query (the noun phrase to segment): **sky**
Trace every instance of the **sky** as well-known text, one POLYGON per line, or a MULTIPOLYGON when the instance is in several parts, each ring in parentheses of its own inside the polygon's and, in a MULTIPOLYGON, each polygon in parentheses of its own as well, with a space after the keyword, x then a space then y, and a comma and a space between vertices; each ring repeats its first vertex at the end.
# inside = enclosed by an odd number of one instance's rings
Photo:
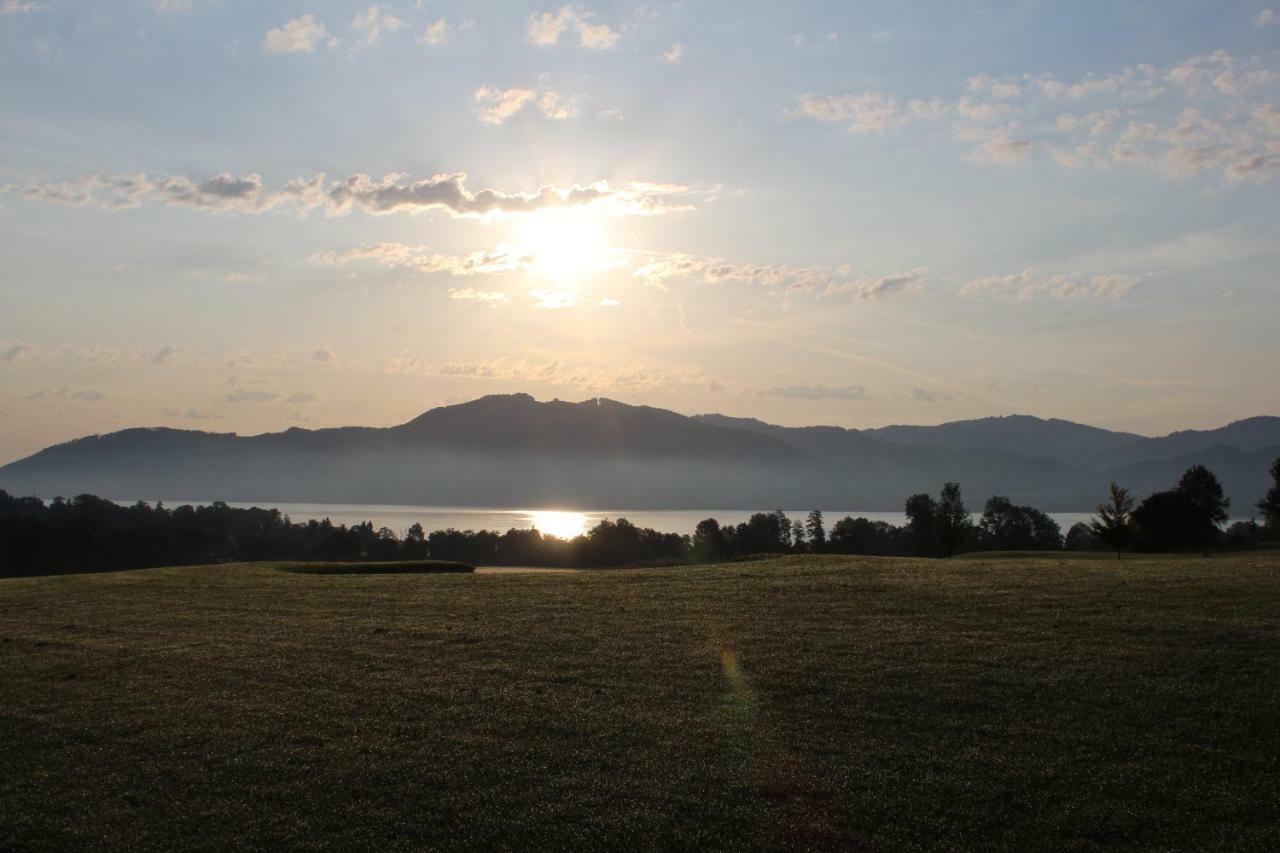
POLYGON ((1280 3, 1262 1, 647 3, 250 2, 243 0, 0 1, 0 463, 67 439, 140 425, 248 433, 341 425, 396 425, 432 407, 514 390, 573 401, 599 396, 690 413, 719 412, 783 423, 866 427, 1024 413, 1152 434, 1280 412, 1280 3))

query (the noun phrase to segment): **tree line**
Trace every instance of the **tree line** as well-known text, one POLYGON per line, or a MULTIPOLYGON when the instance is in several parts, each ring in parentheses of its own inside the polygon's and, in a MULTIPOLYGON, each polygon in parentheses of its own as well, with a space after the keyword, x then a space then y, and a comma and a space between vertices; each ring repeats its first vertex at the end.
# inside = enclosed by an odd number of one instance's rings
POLYGON ((1273 486, 1257 504, 1266 523, 1239 522, 1224 530, 1229 503, 1216 476, 1202 465, 1189 467, 1173 489, 1154 493, 1140 503, 1114 482, 1091 522, 1074 525, 1064 536, 1055 520, 1034 507, 1016 505, 1005 496, 991 496, 976 524, 965 506, 959 483, 945 483, 937 497, 918 493, 905 501, 905 525, 845 516, 828 527, 820 510, 794 521, 781 511, 756 513, 737 525, 722 525, 713 517, 700 522, 690 536, 636 527, 624 518, 602 521, 581 536, 563 540, 534 529, 426 531, 416 523, 402 536, 371 524, 333 525, 328 519, 295 523, 275 509, 237 509, 219 501, 206 506, 121 505, 89 494, 46 502, 34 497, 18 498, 0 489, 0 576, 110 570, 242 561, 381 561, 433 559, 488 565, 597 567, 712 562, 746 558, 758 554, 813 553, 938 557, 979 550, 1098 550, 1155 552, 1247 546, 1280 537, 1280 458, 1271 467, 1273 486))

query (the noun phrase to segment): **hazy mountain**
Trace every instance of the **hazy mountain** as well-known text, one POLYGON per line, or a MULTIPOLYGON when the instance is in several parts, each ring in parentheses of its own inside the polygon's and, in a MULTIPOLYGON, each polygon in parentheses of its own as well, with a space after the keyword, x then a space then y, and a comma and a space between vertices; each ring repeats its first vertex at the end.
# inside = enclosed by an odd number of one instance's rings
POLYGON ((133 429, 66 442, 0 469, 0 487, 16 494, 67 495, 89 492, 115 498, 286 501, 697 508, 845 507, 851 509, 898 509, 911 492, 934 491, 947 479, 961 482, 973 508, 994 492, 1056 511, 1091 510, 1113 477, 1142 493, 1171 486, 1186 466, 1200 460, 1219 473, 1237 509, 1246 510, 1265 490, 1270 459, 1280 454, 1280 418, 1255 418, 1218 429, 1150 438, 1062 421, 1016 416, 956 422, 933 427, 890 427, 863 431, 824 426, 794 428, 717 415, 693 416, 606 400, 538 402, 526 394, 489 396, 464 404, 433 409, 404 424, 388 428, 296 429, 254 436, 167 429, 133 429))
POLYGON ((958 450, 977 449, 1003 450, 1026 455, 1047 457, 1076 462, 1094 462, 1107 459, 1144 439, 1140 435, 1122 432, 1116 432, 1058 419, 1043 419, 1022 414, 945 423, 937 426, 891 426, 864 431, 868 435, 899 445, 934 445, 958 450))

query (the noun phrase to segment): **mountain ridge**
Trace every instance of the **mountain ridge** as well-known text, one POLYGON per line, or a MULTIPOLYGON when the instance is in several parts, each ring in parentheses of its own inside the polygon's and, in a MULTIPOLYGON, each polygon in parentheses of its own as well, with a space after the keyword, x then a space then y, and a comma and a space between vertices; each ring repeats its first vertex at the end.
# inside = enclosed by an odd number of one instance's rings
POLYGON ((788 427, 716 414, 689 415, 597 397, 577 402, 538 401, 528 394, 506 394, 435 408, 390 427, 295 428, 250 436, 164 427, 136 427, 56 444, 0 468, 0 489, 45 495, 86 493, 149 497, 165 494, 207 494, 209 499, 498 505, 556 502, 568 505, 691 508, 709 506, 840 505, 889 510, 916 491, 934 492, 943 481, 960 481, 974 506, 995 492, 1057 511, 1091 510, 1113 476, 1139 494, 1170 486, 1185 465, 1210 458, 1238 510, 1248 508, 1265 489, 1269 453, 1280 456, 1280 417, 1262 416, 1235 421, 1213 430, 1181 430, 1156 438, 1028 415, 997 416, 926 426, 895 425, 862 430, 831 426, 788 427))

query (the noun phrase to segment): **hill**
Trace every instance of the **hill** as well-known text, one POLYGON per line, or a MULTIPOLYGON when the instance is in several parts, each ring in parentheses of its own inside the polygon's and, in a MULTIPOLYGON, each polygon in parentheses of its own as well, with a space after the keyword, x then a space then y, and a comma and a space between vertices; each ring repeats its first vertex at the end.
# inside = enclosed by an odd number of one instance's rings
POLYGON ((473 505, 540 505, 683 508, 818 506, 895 510, 912 492, 935 492, 944 480, 960 481, 974 506, 995 492, 1052 511, 1090 511, 1113 477, 1141 492, 1170 486, 1188 464, 1211 461, 1237 508, 1249 508, 1266 489, 1269 460, 1280 455, 1280 417, 1253 418, 1210 431, 1186 431, 1155 439, 1062 421, 1016 416, 955 422, 932 427, 900 426, 860 431, 831 426, 787 427, 719 415, 692 416, 598 398, 580 402, 544 401, 514 393, 433 409, 399 426, 298 429, 253 436, 167 429, 130 429, 60 444, 0 468, 0 487, 14 494, 71 495, 88 492, 124 499, 175 497, 270 502, 341 502, 473 505))

